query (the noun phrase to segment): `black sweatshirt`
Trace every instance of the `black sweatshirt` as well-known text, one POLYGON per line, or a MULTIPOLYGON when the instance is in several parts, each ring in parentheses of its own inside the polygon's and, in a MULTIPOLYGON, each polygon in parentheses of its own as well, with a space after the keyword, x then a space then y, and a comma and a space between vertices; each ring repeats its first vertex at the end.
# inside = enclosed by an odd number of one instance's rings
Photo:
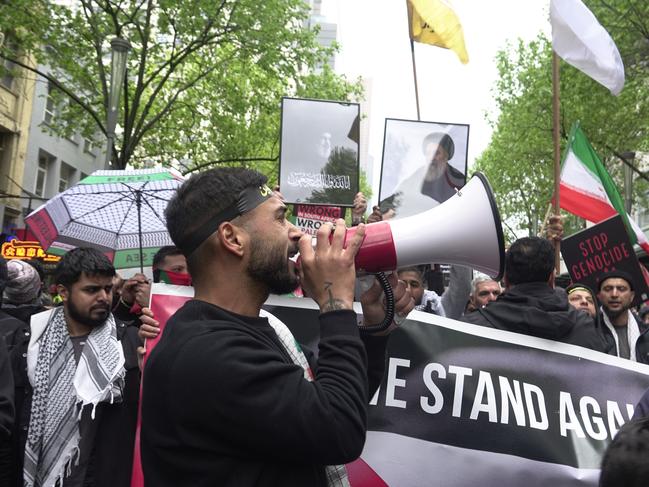
MULTIPOLYGON (((192 300, 185 304, 169 321, 160 341, 147 361, 143 391, 141 445, 146 486, 326 486, 324 466, 352 461, 360 455, 365 441, 367 407, 369 394, 366 347, 359 336, 355 313, 351 311, 335 311, 320 315, 319 359, 314 369, 315 382, 306 382, 302 369, 293 363, 266 319, 235 315, 208 303, 192 300)), ((386 338, 372 337, 368 339, 372 368, 383 369, 386 338)), ((373 387, 377 386, 383 370, 372 370, 373 387)))

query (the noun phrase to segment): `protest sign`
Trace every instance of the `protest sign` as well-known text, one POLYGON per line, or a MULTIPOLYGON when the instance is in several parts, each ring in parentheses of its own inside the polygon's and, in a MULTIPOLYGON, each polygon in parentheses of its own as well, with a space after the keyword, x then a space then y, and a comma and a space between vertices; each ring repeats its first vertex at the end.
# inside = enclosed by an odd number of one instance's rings
MULTIPOLYGON (((583 486, 596 487, 601 457, 608 444, 621 425, 632 417, 635 405, 649 385, 649 366, 575 346, 460 322, 415 310, 391 337, 388 345, 386 369, 381 386, 370 402, 367 441, 360 459, 347 466, 352 487, 377 487, 389 485, 463 487, 469 485, 496 485, 500 487, 583 486)), ((317 347, 319 309, 311 299, 271 296, 263 307, 289 326, 298 341, 312 348, 317 347)), ((152 308, 162 325, 175 308, 191 297, 192 288, 154 284, 152 291, 152 308)))
POLYGON ((586 285, 597 292, 599 277, 602 273, 614 270, 622 270, 628 273, 633 279, 635 293, 634 306, 649 298, 648 289, 637 258, 621 217, 617 215, 563 239, 561 246, 561 252, 572 280, 586 285))
POLYGON ((381 176, 379 190, 379 205, 383 213, 393 209, 395 218, 402 218, 426 211, 445 201, 455 194, 466 183, 469 125, 412 120, 403 120, 386 118, 385 123, 381 176))
POLYGON ((315 236, 322 223, 327 222, 334 222, 339 218, 344 218, 344 208, 333 206, 307 205, 294 205, 294 215, 291 216, 292 223, 304 233, 315 236))
POLYGON ((359 190, 359 157, 360 105, 355 103, 291 98, 284 97, 282 101, 279 185, 286 202, 291 203, 352 206, 354 197, 359 190))

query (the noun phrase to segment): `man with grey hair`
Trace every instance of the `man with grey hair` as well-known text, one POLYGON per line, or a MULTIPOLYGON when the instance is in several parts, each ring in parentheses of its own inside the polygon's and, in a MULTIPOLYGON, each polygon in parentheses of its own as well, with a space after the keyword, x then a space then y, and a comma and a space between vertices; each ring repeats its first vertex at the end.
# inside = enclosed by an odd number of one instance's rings
POLYGON ((470 304, 472 306, 473 310, 485 307, 490 302, 495 301, 502 292, 501 284, 485 274, 478 273, 473 279, 471 283, 470 304))

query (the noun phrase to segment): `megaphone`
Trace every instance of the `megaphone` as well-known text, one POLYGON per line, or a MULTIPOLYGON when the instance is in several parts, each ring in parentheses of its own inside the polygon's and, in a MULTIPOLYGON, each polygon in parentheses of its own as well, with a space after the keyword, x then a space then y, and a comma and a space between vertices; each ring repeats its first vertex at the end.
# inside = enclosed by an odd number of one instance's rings
MULTIPOLYGON (((365 225, 365 238, 356 256, 356 270, 372 273, 388 271, 407 266, 433 263, 456 264, 473 268, 498 280, 502 279, 505 258, 504 241, 500 217, 493 193, 486 177, 481 173, 475 173, 466 185, 445 202, 429 210, 406 218, 373 223, 365 225)), ((346 242, 355 233, 356 227, 347 230, 346 242)))

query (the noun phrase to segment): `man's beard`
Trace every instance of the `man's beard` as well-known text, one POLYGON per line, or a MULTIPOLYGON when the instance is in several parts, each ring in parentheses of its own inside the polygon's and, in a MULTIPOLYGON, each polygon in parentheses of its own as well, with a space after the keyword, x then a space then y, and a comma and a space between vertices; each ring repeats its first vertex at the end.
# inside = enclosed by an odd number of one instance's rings
POLYGON ((296 289, 299 283, 298 277, 289 269, 288 258, 288 254, 284 252, 279 248, 275 249, 261 241, 254 240, 251 250, 251 258, 247 268, 249 276, 265 284, 270 293, 279 295, 288 293, 296 289))
POLYGON ((91 313, 83 313, 75 306, 73 299, 69 299, 67 302, 67 312, 70 318, 84 325, 95 328, 100 326, 106 322, 110 313, 109 303, 107 303, 105 312, 100 313, 96 319, 92 317, 91 313))
POLYGON ((620 316, 627 313, 628 308, 622 307, 619 311, 615 311, 610 309, 606 306, 604 304, 603 309, 604 311, 611 320, 615 320, 616 319, 620 316))
POLYGON ((442 177, 446 169, 446 164, 434 161, 431 161, 424 179, 427 181, 432 181, 442 177))

